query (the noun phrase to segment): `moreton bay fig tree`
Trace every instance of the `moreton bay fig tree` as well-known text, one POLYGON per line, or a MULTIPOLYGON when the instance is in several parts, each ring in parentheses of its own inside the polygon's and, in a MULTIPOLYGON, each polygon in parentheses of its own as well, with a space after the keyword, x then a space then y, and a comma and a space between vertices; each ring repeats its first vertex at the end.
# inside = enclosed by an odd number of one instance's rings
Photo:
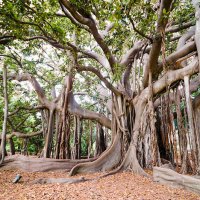
MULTIPOLYGON (((111 171, 128 170, 145 175, 144 168, 151 168, 155 166, 160 166, 162 162, 169 161, 178 170, 183 173, 191 172, 198 173, 200 165, 199 110, 199 88, 200 82, 198 77, 200 52, 199 29, 199 2, 186 0, 152 0, 148 1, 120 0, 66 0, 22 1, 2 0, 1 5, 0 26, 1 62, 7 63, 7 81, 12 82, 17 80, 20 85, 27 81, 35 92, 38 101, 35 107, 40 114, 41 122, 40 128, 43 135, 44 146, 41 156, 48 158, 68 159, 81 159, 84 144, 89 159, 93 147, 92 134, 95 130, 96 142, 96 161, 80 163, 73 167, 70 173, 72 175, 83 172, 111 171), (82 103, 84 98, 91 101, 90 106, 82 103), (87 130, 88 136, 84 135, 87 130)), ((4 139, 4 131, 2 137, 2 146, 4 139)), ((5 81, 5 75, 1 77, 5 81)))

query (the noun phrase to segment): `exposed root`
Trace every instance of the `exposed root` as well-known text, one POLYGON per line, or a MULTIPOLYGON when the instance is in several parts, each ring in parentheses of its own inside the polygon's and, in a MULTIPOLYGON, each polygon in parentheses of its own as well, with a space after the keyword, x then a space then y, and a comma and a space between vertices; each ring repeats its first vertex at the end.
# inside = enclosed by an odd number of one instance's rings
POLYGON ((0 165, 0 170, 3 169, 19 169, 23 171, 30 172, 37 172, 52 171, 61 170, 70 171, 73 167, 79 163, 88 162, 95 160, 93 159, 74 160, 62 159, 62 160, 46 158, 40 158, 30 157, 19 155, 15 155, 13 156, 9 156, 7 157, 2 165, 0 165))
POLYGON ((66 184, 67 182, 67 184, 76 183, 84 182, 92 179, 86 179, 83 177, 74 179, 70 178, 43 178, 37 179, 31 182, 31 184, 47 184, 58 183, 62 183, 66 184))
POLYGON ((119 167, 114 170, 99 177, 99 178, 103 178, 108 176, 113 175, 119 172, 124 170, 126 171, 130 171, 141 175, 152 179, 152 176, 151 176, 144 171, 139 164, 137 158, 136 159, 136 154, 135 147, 131 144, 123 161, 119 167), (135 151, 135 153, 134 153, 133 151, 135 151), (133 155, 135 154, 135 156, 133 155), (130 156, 131 154, 131 158, 130 156))
POLYGON ((121 169, 125 170, 129 170, 135 173, 142 175, 146 177, 150 177, 151 176, 147 174, 142 168, 139 164, 138 161, 136 154, 136 148, 133 143, 131 143, 128 150, 124 160, 122 163, 121 169))
POLYGON ((159 183, 166 184, 181 187, 182 187, 185 189, 190 190, 199 194, 200 194, 200 181, 198 178, 190 176, 178 174, 178 173, 170 169, 159 167, 154 167, 153 170, 153 175, 154 181, 161 182, 159 183))
POLYGON ((122 165, 120 165, 120 166, 112 171, 105 174, 99 177, 99 179, 102 178, 112 175, 113 175, 121 171, 122 165))
POLYGON ((96 160, 92 162, 88 163, 83 163, 79 164, 72 168, 72 169, 69 174, 71 176, 72 176, 79 173, 88 173, 102 171, 107 171, 111 170, 119 164, 121 157, 121 148, 120 133, 118 133, 115 138, 114 141, 109 150, 108 150, 104 153, 96 160))

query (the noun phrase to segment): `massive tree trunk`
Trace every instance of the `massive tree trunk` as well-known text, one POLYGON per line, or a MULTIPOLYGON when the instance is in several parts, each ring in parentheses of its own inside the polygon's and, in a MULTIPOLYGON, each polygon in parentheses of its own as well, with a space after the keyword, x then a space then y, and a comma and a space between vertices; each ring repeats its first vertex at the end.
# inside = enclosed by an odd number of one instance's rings
MULTIPOLYGON (((137 107, 137 111, 135 115, 135 110, 131 102, 128 103, 122 96, 113 96, 113 115, 114 117, 111 131, 114 138, 113 142, 110 148, 105 151, 97 160, 92 163, 87 164, 80 164, 74 167, 70 173, 72 175, 82 172, 107 171, 109 171, 118 167, 121 169, 129 169, 133 171, 145 174, 138 161, 138 146, 142 146, 140 143, 144 142, 143 139, 138 143, 138 138, 139 134, 146 136, 145 135, 145 130, 151 127, 143 127, 145 123, 144 120, 142 123, 143 114, 150 111, 144 110, 147 104, 146 99, 143 100, 142 98, 138 99, 138 103, 136 103, 135 108, 137 107)), ((143 159, 148 160, 153 160, 148 158, 148 151, 145 156, 140 158, 140 162, 143 163, 143 159)), ((146 145, 147 150, 148 148, 149 150, 152 139, 151 137, 146 145)), ((159 160, 155 161, 155 163, 151 162, 147 164, 152 166, 159 160)), ((152 112, 147 114, 152 115, 152 112)), ((155 151, 153 148, 151 151, 155 151)))
MULTIPOLYGON (((71 52, 73 65, 69 67, 70 74, 65 77, 65 82, 60 96, 50 101, 46 97, 44 92, 35 78, 28 74, 23 74, 20 76, 14 75, 10 76, 20 81, 25 80, 29 80, 37 93, 40 104, 46 109, 43 119, 46 115, 46 127, 43 122, 43 128, 45 140, 44 153, 44 157, 52 157, 55 150, 55 158, 70 158, 70 151, 73 152, 73 158, 77 159, 81 157, 81 139, 80 123, 79 119, 85 119, 94 120, 98 123, 97 127, 98 131, 96 141, 96 155, 101 157, 91 163, 79 164, 72 169, 70 174, 73 175, 80 172, 90 172, 129 169, 137 173, 146 174, 142 168, 151 168, 155 165, 160 165, 160 154, 159 150, 162 150, 161 155, 166 159, 172 162, 173 165, 183 173, 191 172, 196 173, 200 160, 199 147, 200 145, 199 136, 195 131, 196 124, 195 123, 190 94, 189 78, 199 71, 200 45, 198 37, 200 32, 199 27, 199 1, 193 0, 196 11, 196 28, 192 27, 187 33, 180 37, 176 51, 170 54, 171 49, 166 46, 172 41, 171 34, 177 32, 181 34, 179 24, 170 16, 175 6, 172 0, 161 0, 157 3, 156 8, 150 7, 154 4, 147 2, 143 4, 153 11, 158 10, 154 29, 155 33, 150 29, 144 34, 135 27, 133 19, 134 15, 131 7, 121 13, 123 21, 132 24, 134 31, 142 37, 141 41, 138 41, 127 51, 125 42, 121 48, 127 52, 119 59, 112 54, 115 50, 111 46, 106 37, 109 31, 113 27, 106 26, 105 30, 99 30, 102 26, 97 15, 90 13, 90 9, 85 11, 79 7, 80 5, 67 0, 60 0, 59 2, 64 15, 76 26, 85 31, 89 34, 90 39, 95 39, 91 43, 81 45, 80 41, 66 42, 65 45, 60 44, 58 40, 51 38, 50 34, 44 34, 45 30, 41 29, 42 36, 33 37, 43 39, 57 48, 71 52), (112 92, 112 121, 103 115, 98 113, 82 109, 77 103, 72 92, 72 71, 93 73, 98 77, 102 85, 106 87, 112 92), (101 125, 111 129, 112 135, 112 139, 110 147, 106 150, 102 140, 104 140, 101 125), (161 129, 157 130, 155 126, 156 121, 153 101, 158 98, 161 98, 161 106, 157 110, 161 123, 161 129), (70 146, 70 115, 75 115, 74 132, 74 149, 71 151, 70 146), (97 44, 94 49, 88 50, 89 45, 97 44), (175 120, 174 111, 176 113, 177 125, 177 129, 175 126, 175 120), (184 79, 184 86, 179 83, 184 79), (185 89, 185 94, 179 94, 185 89), (170 94, 175 99, 171 101, 170 94), (53 137, 56 139, 55 147, 53 137), (147 36, 151 31, 151 37, 147 36), (198 60, 196 54, 196 48, 198 55, 198 60), (142 64, 146 66, 141 69, 142 64), (195 35, 195 42, 192 36, 195 35), (148 53, 148 57, 143 55, 148 53), (163 145, 158 145, 159 141, 163 145), (132 86, 130 80, 132 77, 132 86), (183 89, 179 89, 182 85, 183 89)), ((186 28, 190 27, 194 23, 189 23, 186 28)), ((172 44, 172 49, 174 49, 174 44, 172 44)), ((123 51, 118 54, 122 55, 123 51)), ((114 33, 110 38, 114 37, 114 33)))
POLYGON ((133 171, 138 173, 145 174, 145 173, 141 166, 151 168, 155 165, 160 165, 160 155, 158 147, 157 140, 155 124, 155 115, 152 101, 149 98, 151 94, 153 95, 165 90, 166 86, 171 84, 181 79, 184 79, 185 76, 191 74, 198 70, 198 62, 194 62, 184 68, 173 71, 169 71, 159 80, 152 84, 152 90, 149 86, 143 90, 140 95, 137 96, 130 101, 121 95, 117 96, 113 95, 113 108, 112 113, 113 117, 112 124, 112 136, 114 136, 114 141, 109 149, 104 152, 97 160, 92 163, 86 164, 80 164, 76 166, 71 170, 70 174, 73 175, 77 173, 84 172, 104 171, 108 171, 115 168, 122 169, 129 169, 133 171))

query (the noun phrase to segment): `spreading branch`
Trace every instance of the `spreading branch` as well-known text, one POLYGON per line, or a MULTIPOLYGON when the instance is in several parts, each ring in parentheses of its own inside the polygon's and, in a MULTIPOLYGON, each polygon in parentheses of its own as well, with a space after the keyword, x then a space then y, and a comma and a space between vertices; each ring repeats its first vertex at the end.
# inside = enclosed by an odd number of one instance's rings
POLYGON ((108 69, 109 67, 109 63, 106 58, 106 57, 103 56, 93 51, 87 50, 82 49, 73 44, 68 42, 67 44, 75 51, 79 52, 95 60, 99 63, 104 67, 106 68, 104 69, 108 69))
POLYGON ((36 78, 31 75, 27 73, 19 74, 11 73, 13 74, 8 74, 8 79, 12 80, 16 80, 20 82, 23 81, 29 81, 31 83, 37 94, 40 102, 43 105, 41 106, 45 106, 49 108, 51 107, 51 104, 46 97, 45 93, 43 89, 40 85, 36 79, 36 78))
MULTIPOLYGON (((168 56, 165 61, 168 66, 172 69, 176 69, 180 67, 176 61, 181 58, 186 56, 192 52, 196 51, 196 47, 195 42, 189 42, 186 44, 181 48, 180 48, 176 51, 168 56)), ((159 68, 163 68, 163 63, 159 63, 159 68)))
POLYGON ((158 68, 157 63, 158 65, 158 60, 161 48, 162 40, 162 33, 164 33, 166 25, 168 21, 169 13, 171 9, 171 6, 173 1, 171 0, 162 0, 161 2, 160 9, 159 11, 157 24, 155 37, 153 38, 153 42, 151 50, 149 56, 149 60, 147 65, 145 69, 143 83, 144 87, 146 87, 148 83, 149 72, 151 71, 153 77, 155 76, 155 72, 157 75, 158 68), (167 12, 164 12, 168 14, 167 15, 166 17, 163 11, 165 10, 167 12))
POLYGON ((101 31, 100 32, 101 37, 104 38, 106 37, 104 36, 107 36, 110 30, 114 27, 114 23, 108 22, 108 24, 106 26, 105 30, 101 31))
POLYGON ((86 31, 90 32, 90 31, 87 26, 80 24, 70 13, 63 5, 59 0, 60 5, 65 17, 69 18, 72 23, 77 26, 81 28, 86 30, 86 31))
POLYGON ((139 42, 136 42, 132 48, 124 55, 123 55, 122 59, 120 63, 120 65, 125 66, 127 66, 133 62, 134 60, 135 55, 140 51, 143 46, 143 42, 141 41, 137 41, 139 42))
POLYGON ((11 139, 13 137, 24 138, 28 138, 40 135, 44 132, 41 130, 40 131, 29 133, 14 132, 13 132, 10 134, 6 135, 6 140, 11 139))
POLYGON ((117 89, 104 77, 103 76, 99 70, 94 68, 90 66, 84 67, 86 66, 81 66, 77 64, 76 67, 77 71, 88 71, 93 73, 98 76, 101 81, 105 84, 107 88, 111 90, 111 91, 117 95, 121 94, 119 93, 121 92, 117 89))
MULTIPOLYGON (((183 68, 175 70, 170 70, 161 78, 154 83, 153 82, 152 89, 153 95, 155 95, 161 92, 173 83, 179 80, 183 80, 185 76, 190 76, 198 72, 198 63, 197 59, 194 59, 194 61, 190 63, 190 64, 183 68)), ((133 100, 133 104, 134 104, 139 101, 147 101, 149 96, 150 91, 148 86, 147 88, 145 88, 139 96, 133 100)))
POLYGON ((191 22, 187 22, 180 25, 181 24, 176 25, 166 28, 165 33, 172 33, 179 32, 180 31, 188 28, 195 25, 195 21, 189 21, 191 22))
POLYGON ((12 41, 12 40, 16 38, 14 36, 4 35, 2 36, 0 36, 0 45, 5 45, 12 41))
MULTIPOLYGON (((72 5, 69 1, 65 0, 60 0, 60 2, 70 13, 78 22, 84 25, 87 25, 94 38, 99 45, 102 50, 103 50, 104 54, 108 60, 112 71, 114 74, 114 66, 116 65, 116 61, 110 50, 108 46, 103 39, 103 38, 100 33, 98 29, 97 28, 96 24, 94 20, 90 14, 87 15, 83 14, 85 12, 81 12, 76 9, 74 5, 72 5)), ((86 11, 85 13, 87 13, 86 11)))
POLYGON ((68 108, 70 113, 74 115, 77 115, 83 118, 84 119, 88 119, 93 120, 98 122, 102 125, 110 129, 111 129, 111 120, 103 115, 92 111, 86 110, 80 107, 76 101, 75 100, 73 94, 70 94, 70 98, 68 108))
POLYGON ((43 109, 46 107, 42 106, 37 106, 33 107, 19 107, 14 111, 8 114, 8 116, 12 116, 16 114, 21 110, 32 110, 43 109))

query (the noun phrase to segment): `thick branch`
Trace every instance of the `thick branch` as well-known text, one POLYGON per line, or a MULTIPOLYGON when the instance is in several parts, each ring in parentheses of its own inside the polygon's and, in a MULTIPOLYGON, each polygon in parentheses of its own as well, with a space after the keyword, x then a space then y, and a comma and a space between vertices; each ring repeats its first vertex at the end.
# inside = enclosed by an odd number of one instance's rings
POLYGON ((44 91, 36 79, 31 75, 27 73, 23 73, 25 74, 8 74, 8 78, 12 80, 16 80, 20 82, 23 81, 29 81, 32 85, 36 92, 38 96, 39 100, 43 106, 45 106, 50 107, 50 103, 47 99, 44 91))
POLYGON ((99 70, 89 66, 88 67, 77 65, 76 67, 78 72, 83 71, 88 71, 93 73, 98 76, 101 81, 105 84, 107 88, 111 90, 111 91, 117 95, 121 94, 120 93, 120 91, 115 88, 108 80, 104 77, 103 76, 99 70))
POLYGON ((90 31, 87 26, 80 24, 70 13, 63 5, 61 2, 60 5, 64 14, 66 14, 64 16, 70 19, 71 22, 75 25, 86 30, 86 31, 90 32, 90 31))
POLYGON ((180 24, 169 27, 165 30, 165 33, 174 33, 180 31, 184 29, 186 29, 196 24, 195 23, 194 21, 189 21, 191 22, 187 22, 185 23, 180 25, 180 24))
POLYGON ((159 92, 165 88, 170 85, 174 82, 176 81, 184 78, 184 76, 188 75, 192 75, 198 72, 198 63, 196 60, 194 61, 184 68, 179 69, 174 71, 168 71, 160 80, 156 81, 153 85, 153 93, 155 94, 159 92))
MULTIPOLYGON (((181 48, 176 51, 168 56, 166 59, 166 64, 170 66, 170 68, 176 69, 180 67, 177 63, 176 65, 176 61, 181 58, 185 56, 186 56, 197 49, 196 48, 195 42, 189 42, 181 48)), ((162 68, 163 67, 163 63, 158 64, 159 68, 162 68)))
POLYGON ((39 135, 40 135, 44 132, 41 130, 39 131, 30 133, 24 134, 26 133, 17 132, 13 132, 10 134, 6 136, 7 141, 9 139, 10 139, 15 136, 15 137, 22 138, 28 138, 33 137, 39 135))
POLYGON ((94 38, 95 38, 96 41, 99 45, 103 51, 105 56, 106 56, 110 64, 110 66, 112 70, 113 74, 115 72, 114 67, 116 64, 117 63, 109 48, 106 43, 105 43, 103 39, 99 33, 97 28, 95 24, 96 23, 92 23, 92 25, 90 27, 92 33, 94 38))
POLYGON ((85 17, 80 14, 68 0, 60 0, 59 2, 67 9, 76 20, 80 23, 88 26, 90 22, 90 19, 85 17))
POLYGON ((92 51, 86 50, 79 48, 73 44, 69 43, 67 44, 74 49, 74 50, 82 53, 90 58, 94 59, 95 60, 99 63, 104 67, 107 69, 109 68, 109 63, 106 58, 106 57, 103 56, 97 53, 92 51))
POLYGON ((132 48, 124 55, 123 55, 122 59, 120 63, 120 65, 127 66, 133 62, 134 60, 135 55, 139 52, 137 51, 140 51, 143 46, 143 42, 139 41, 137 42, 136 42, 132 48))
POLYGON ((108 46, 103 39, 103 38, 99 32, 96 25, 95 21, 94 21, 89 13, 87 17, 85 17, 85 14, 83 17, 83 12, 78 12, 70 2, 66 0, 60 0, 60 1, 70 13, 79 23, 83 24, 88 26, 94 38, 101 48, 103 50, 104 54, 108 60, 113 73, 114 73, 114 67, 116 63, 116 61, 110 50, 108 46))
POLYGON ((74 115, 77 115, 85 119, 88 119, 93 120, 98 122, 102 125, 110 129, 111 129, 111 120, 104 116, 104 115, 87 110, 81 108, 75 100, 73 94, 71 94, 70 97, 70 101, 68 107, 70 113, 74 115))
POLYGON ((177 46, 177 50, 184 46, 187 40, 190 39, 194 34, 195 36, 195 26, 194 26, 190 28, 186 33, 182 35, 178 42, 177 46))
POLYGON ((0 45, 5 45, 12 41, 12 40, 16 38, 14 36, 10 36, 4 35, 5 36, 0 36, 0 45))
POLYGON ((172 0, 162 0, 161 3, 158 18, 156 32, 156 36, 154 37, 152 47, 149 56, 149 61, 145 69, 146 69, 145 73, 144 74, 143 84, 145 88, 147 86, 148 82, 149 71, 151 71, 154 78, 154 74, 159 70, 157 65, 158 59, 160 53, 162 41, 162 35, 160 34, 164 33, 165 28, 168 20, 169 12, 171 8, 172 0), (164 14, 163 10, 165 10, 167 14, 167 16, 165 16, 166 14, 164 14))
POLYGON ((109 31, 114 27, 114 23, 108 23, 106 26, 105 30, 101 31, 100 34, 102 38, 106 38, 104 37, 107 36, 109 31))
MULTIPOLYGON (((168 86, 177 81, 182 79, 183 81, 184 77, 184 76, 191 75, 192 75, 198 72, 198 62, 195 58, 195 60, 187 66, 183 68, 176 70, 170 70, 160 79, 154 83, 153 84, 153 93, 154 95, 162 91, 168 86)), ((148 87, 144 89, 140 95, 139 98, 134 99, 133 101, 134 105, 138 100, 143 100, 144 102, 144 98, 147 102, 149 96, 149 92, 150 92, 148 87)))

